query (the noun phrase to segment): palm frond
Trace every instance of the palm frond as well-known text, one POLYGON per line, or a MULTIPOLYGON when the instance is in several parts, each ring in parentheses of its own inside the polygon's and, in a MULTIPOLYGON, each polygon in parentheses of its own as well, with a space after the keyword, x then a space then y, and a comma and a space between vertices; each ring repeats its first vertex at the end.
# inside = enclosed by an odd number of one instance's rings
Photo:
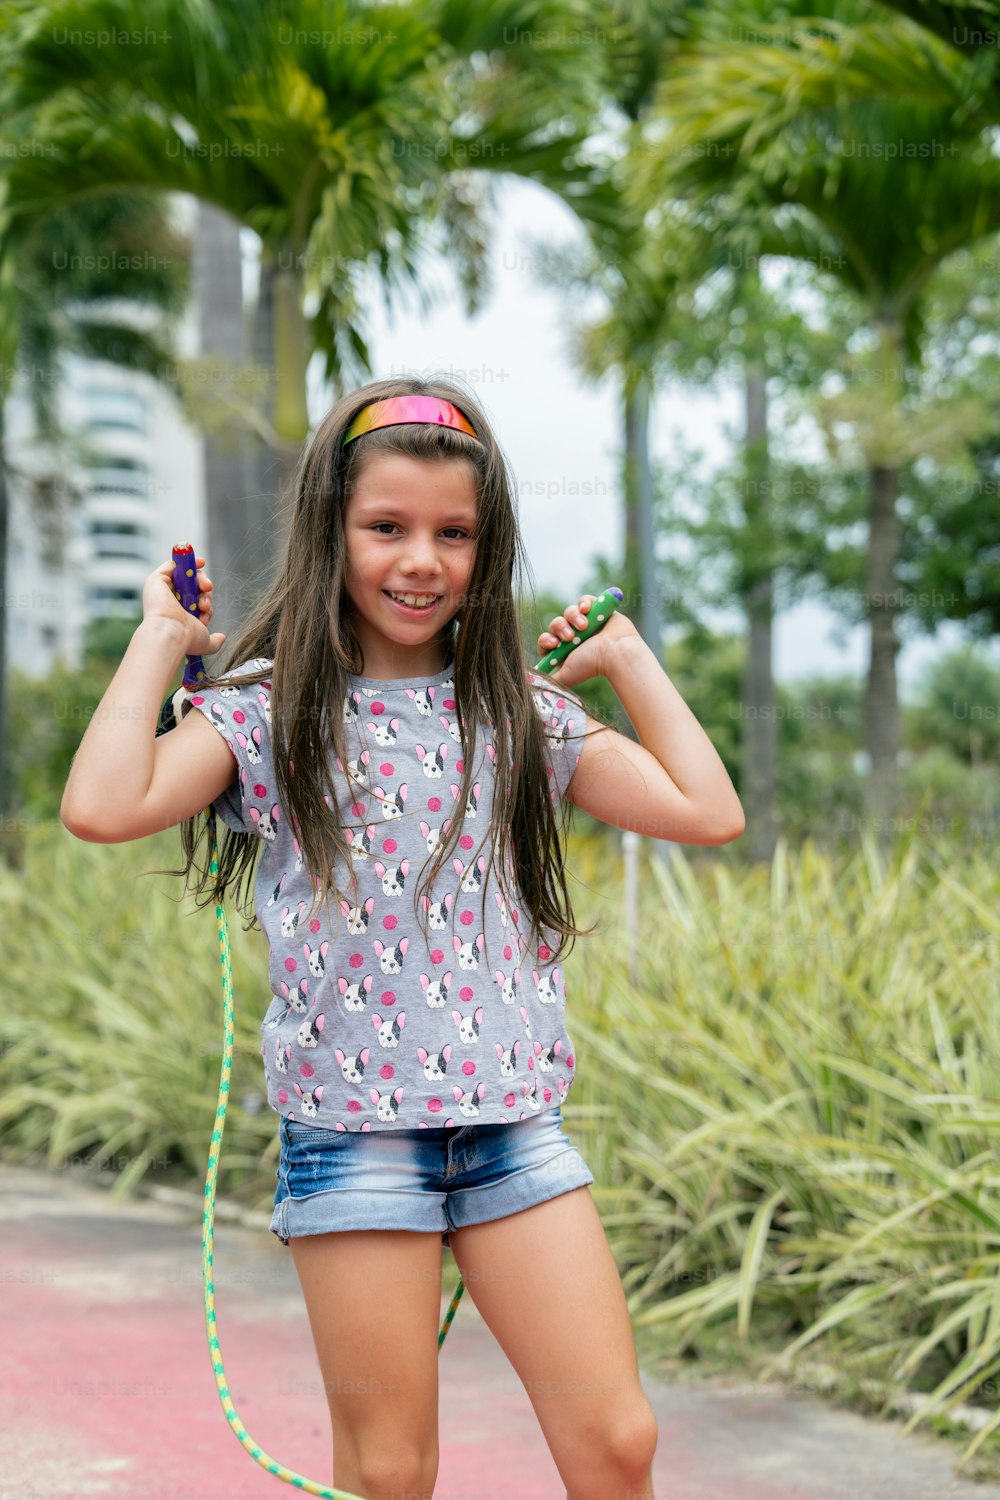
POLYGON ((922 27, 900 15, 852 22, 833 15, 796 16, 792 25, 734 21, 732 12, 709 11, 695 41, 677 56, 674 72, 662 82, 649 119, 654 133, 659 122, 670 131, 670 147, 680 166, 686 158, 724 160, 736 154, 742 163, 794 121, 813 112, 828 113, 854 102, 886 99, 939 110, 972 133, 982 128, 983 83, 962 55, 922 27))

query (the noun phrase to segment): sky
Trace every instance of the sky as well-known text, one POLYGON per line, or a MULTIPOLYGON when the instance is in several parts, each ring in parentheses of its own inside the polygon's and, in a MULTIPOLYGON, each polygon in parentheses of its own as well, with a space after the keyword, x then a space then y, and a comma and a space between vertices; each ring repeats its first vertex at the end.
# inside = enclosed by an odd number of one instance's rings
MULTIPOLYGON (((432 266, 429 278, 440 294, 430 312, 422 314, 416 295, 396 301, 390 321, 373 286, 369 326, 374 378, 406 373, 459 375, 473 387, 496 431, 517 478, 519 519, 535 588, 575 600, 594 552, 620 553, 624 509, 615 483, 621 444, 620 394, 613 373, 596 385, 585 383, 574 367, 569 348, 570 326, 581 310, 564 292, 542 286, 530 250, 536 237, 558 245, 581 240, 583 232, 571 211, 541 186, 511 177, 500 180, 494 239, 489 256, 494 290, 477 316, 466 317, 454 274, 442 260, 432 266)), ((783 612, 774 625, 774 672, 781 683, 805 676, 845 673, 863 677, 867 664, 867 629, 850 626, 821 606, 810 601, 783 612)), ((654 460, 676 458, 676 435, 704 450, 708 462, 722 464, 730 448, 723 429, 740 430, 741 394, 737 388, 715 396, 674 385, 657 393, 651 413, 650 440, 654 460)), ((897 659, 901 692, 909 694, 928 661, 963 641, 962 631, 949 623, 934 636, 905 641, 897 659)), ((310 379, 310 414, 315 422, 329 404, 320 380, 310 379)), ((715 628, 742 630, 742 616, 734 610, 709 617, 715 628)))

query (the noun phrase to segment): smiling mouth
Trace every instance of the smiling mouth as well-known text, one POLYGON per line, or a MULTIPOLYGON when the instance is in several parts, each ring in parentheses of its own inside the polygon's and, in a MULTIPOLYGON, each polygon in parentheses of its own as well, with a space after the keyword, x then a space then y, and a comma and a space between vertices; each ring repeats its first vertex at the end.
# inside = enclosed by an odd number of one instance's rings
POLYGON ((441 596, 428 594, 411 594, 401 595, 388 590, 382 590, 384 594, 402 608, 421 613, 430 613, 435 606, 441 596))

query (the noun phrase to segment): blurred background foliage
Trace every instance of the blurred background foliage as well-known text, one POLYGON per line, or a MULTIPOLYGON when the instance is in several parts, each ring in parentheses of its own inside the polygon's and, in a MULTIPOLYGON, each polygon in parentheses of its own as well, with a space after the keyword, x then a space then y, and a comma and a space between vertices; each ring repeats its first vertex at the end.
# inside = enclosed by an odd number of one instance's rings
MULTIPOLYGON (((521 607, 525 649, 573 597, 620 583, 630 613, 721 755, 748 812, 746 836, 718 850, 640 843, 637 895, 627 897, 619 833, 577 812, 569 861, 578 921, 601 929, 567 960, 570 1030, 581 1059, 565 1116, 587 1157, 644 1356, 674 1368, 720 1361, 790 1377, 821 1356, 839 1391, 886 1414, 904 1389, 927 1395, 920 1417, 941 1422, 960 1400, 986 1415, 962 1456, 969 1474, 996 1473, 1000 1355, 997 1159, 1000 1009, 996 854, 1000 744, 1000 162, 999 5, 817 0, 620 3, 616 0, 425 0, 412 4, 333 0, 206 0, 179 16, 172 0, 7 0, 0 42, 0 560, 7 569, 5 403, 18 364, 41 373, 30 390, 52 463, 32 499, 40 533, 65 487, 56 396, 62 355, 88 352, 186 383, 169 341, 187 282, 186 246, 170 240, 175 276, 56 275, 54 250, 166 245, 165 194, 178 191, 224 210, 260 239, 262 288, 254 314, 254 381, 224 394, 222 416, 289 475, 309 429, 305 370, 316 352, 336 396, 371 373, 362 276, 375 269, 388 306, 404 286, 430 304, 429 256, 445 255, 468 313, 488 299, 497 175, 516 174, 557 195, 579 220, 574 247, 530 246, 539 282, 565 297, 565 332, 581 378, 614 381, 620 413, 621 531, 563 599, 542 593, 521 607), (773 622, 808 599, 867 632, 865 672, 775 681, 773 622), (739 392, 743 413, 724 453, 651 457, 650 398, 672 389, 739 392), (896 678, 899 645, 949 626, 960 637, 903 693, 896 678), (142 335, 112 317, 116 294, 160 318, 142 335), (102 36, 131 28, 128 68, 102 36), (351 45, 320 38, 364 33, 363 67, 351 45)), ((163 1181, 198 1187, 215 1112, 222 1021, 215 925, 162 870, 178 863, 177 831, 120 848, 76 842, 57 820, 71 759, 138 622, 120 619, 91 626, 82 663, 34 678, 0 655, 0 887, 6 972, 32 976, 43 1003, 0 1010, 0 1150, 52 1169, 114 1161, 117 1192, 163 1181)), ((258 1025, 270 995, 263 942, 231 922, 238 1037, 219 1188, 238 1204, 268 1210, 277 1139, 261 1090, 258 1025)), ((580 688, 594 712, 634 735, 609 682, 580 688)), ((188 392, 188 414, 212 432, 223 418, 188 392)), ((210 504, 208 555, 216 555, 225 520, 210 504)))
MULTIPOLYGON (((900 797, 894 832, 918 829, 959 846, 991 846, 1000 825, 1000 669, 973 642, 942 655, 926 669, 905 708, 900 797)), ((856 846, 864 824, 861 683, 855 678, 818 676, 776 686, 772 711, 778 738, 778 806, 783 834, 794 842, 806 837, 827 850, 856 846)), ((60 666, 43 679, 11 673, 10 711, 19 829, 56 818, 74 752, 139 622, 118 619, 95 622, 89 629, 85 664, 79 672, 60 666)), ((693 625, 675 638, 668 651, 669 674, 713 742, 736 786, 740 785, 743 704, 740 691, 745 646, 739 637, 717 634, 702 625, 693 625)), ((603 677, 579 686, 587 706, 633 739, 634 731, 610 684, 603 677)), ((538 617, 524 637, 530 660, 537 660, 537 634, 568 603, 539 592, 538 617)), ((739 841, 722 849, 688 851, 690 859, 743 860, 739 841)), ((576 809, 572 815, 576 826, 614 833, 576 809)), ((598 578, 580 592, 597 591, 605 585, 598 578)))

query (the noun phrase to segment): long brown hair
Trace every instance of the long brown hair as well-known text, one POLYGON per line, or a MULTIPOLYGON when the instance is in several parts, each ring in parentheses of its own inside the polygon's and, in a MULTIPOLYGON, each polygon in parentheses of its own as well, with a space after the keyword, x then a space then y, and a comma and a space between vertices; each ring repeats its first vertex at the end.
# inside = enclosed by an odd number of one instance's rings
MULTIPOLYGON (((525 554, 512 500, 513 477, 484 412, 471 393, 444 379, 395 378, 373 381, 337 402, 319 425, 298 466, 284 555, 273 581, 244 624, 224 644, 228 669, 207 679, 205 687, 272 682, 272 735, 278 802, 294 828, 316 894, 312 906, 342 898, 336 871, 350 869, 354 906, 359 884, 340 819, 333 756, 348 767, 343 714, 349 673, 364 675, 364 663, 345 583, 345 509, 362 464, 373 454, 396 453, 428 460, 457 459, 472 465, 477 495, 476 555, 465 604, 441 632, 443 667, 453 666, 456 707, 465 761, 451 829, 421 868, 431 872, 414 893, 415 912, 464 830, 461 812, 470 794, 476 762, 477 723, 483 720, 492 730, 495 746, 493 823, 466 865, 487 845, 490 866, 511 905, 507 881, 512 875, 531 920, 529 951, 542 930, 558 935, 554 959, 571 951, 575 937, 594 931, 575 927, 545 755, 544 726, 534 703, 512 585, 515 562, 525 571, 525 554), (410 424, 373 430, 342 447, 343 434, 357 413, 371 401, 415 393, 451 401, 466 414, 482 440, 438 424, 410 424), (272 664, 237 676, 232 667, 257 657, 272 664)), ((199 876, 194 895, 221 901, 229 885, 250 904, 253 867, 262 842, 258 835, 226 829, 215 878, 195 861, 200 836, 207 834, 206 854, 216 833, 212 807, 181 825, 186 868, 171 873, 199 876)), ((557 682, 548 679, 557 695, 580 702, 557 682)), ((581 703, 578 723, 583 733, 585 713, 581 703)))

